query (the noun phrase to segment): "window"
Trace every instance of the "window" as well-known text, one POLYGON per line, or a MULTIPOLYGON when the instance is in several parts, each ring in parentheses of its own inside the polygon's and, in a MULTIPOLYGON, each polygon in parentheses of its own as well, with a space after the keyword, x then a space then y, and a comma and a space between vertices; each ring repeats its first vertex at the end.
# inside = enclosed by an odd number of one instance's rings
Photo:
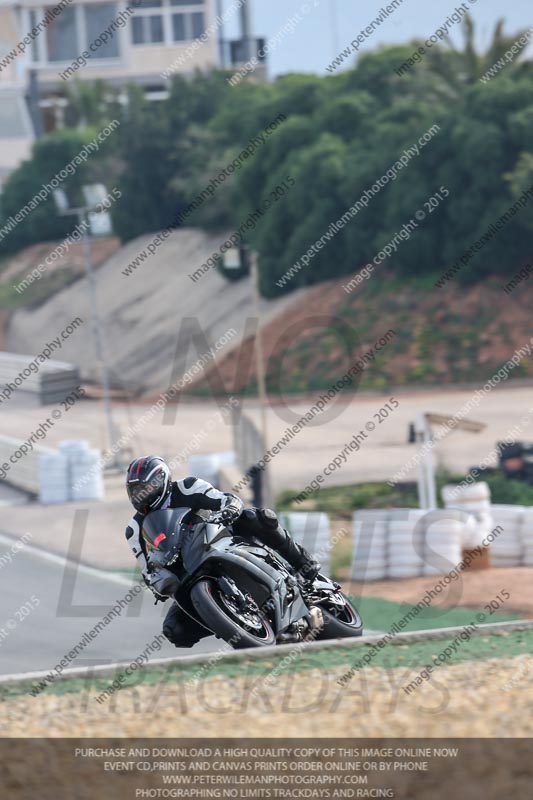
POLYGON ((203 13, 191 13, 192 23, 192 38, 197 39, 205 33, 205 19, 203 13))
POLYGON ((144 19, 141 17, 135 17, 132 21, 132 40, 133 44, 144 44, 144 19))
MULTIPOLYGON (((52 62, 72 61, 78 56, 79 50, 77 41, 76 8, 71 7, 69 8, 64 8, 60 15, 54 18, 49 24, 46 29, 47 61, 52 62)), ((48 7, 43 12, 52 11, 52 8, 48 7)))
POLYGON ((163 26, 163 18, 159 15, 146 15, 132 18, 132 38, 133 44, 149 44, 160 43, 164 41, 163 26))
POLYGON ((164 42, 168 44, 184 42, 199 38, 205 33, 206 27, 204 10, 206 0, 142 0, 136 8, 132 23, 132 41, 134 45, 144 45, 164 42))
MULTIPOLYGON (((44 32, 32 42, 31 57, 34 62, 48 64, 73 62, 85 49, 90 52, 90 57, 94 59, 114 59, 120 57, 121 28, 116 29, 113 37, 109 37, 107 42, 101 41, 100 38, 118 16, 118 2, 107 2, 78 4, 63 8, 61 14, 50 20, 44 32), (90 44, 95 44, 96 52, 90 51, 90 44)), ((29 10, 27 19, 30 31, 43 19, 50 7, 40 6, 29 10)), ((155 3, 163 0, 150 0, 155 3)))
MULTIPOLYGON (((205 0, 137 0, 131 20, 127 20, 125 30, 119 26, 105 43, 100 38, 118 16, 119 10, 118 0, 102 0, 102 2, 80 2, 64 8, 60 15, 51 20, 46 29, 31 45, 31 59, 38 64, 72 63, 84 50, 88 50, 93 61, 119 58, 121 54, 121 43, 124 35, 131 36, 132 45, 154 45, 180 43, 199 39, 206 31, 205 0), (90 52, 90 44, 96 45, 96 52, 90 52)), ((26 21, 31 31, 43 17, 50 6, 36 6, 27 11, 26 21)))
POLYGON ((164 42, 163 25, 163 18, 160 16, 149 16, 150 24, 151 42, 164 42))
POLYGON ((172 16, 173 30, 173 42, 185 41, 187 40, 186 29, 186 14, 175 14, 172 16))
MULTIPOLYGON (((104 4, 86 5, 83 7, 85 18, 85 37, 86 41, 83 49, 89 50, 90 45, 98 40, 102 33, 106 31, 117 16, 117 5, 114 3, 106 3, 104 4)), ((119 46, 118 31, 115 31, 114 36, 105 43, 100 41, 93 45, 97 48, 96 52, 91 54, 91 58, 97 58, 101 59, 110 58, 117 58, 119 55, 119 46)))
POLYGON ((178 42, 196 39, 205 33, 205 18, 203 13, 193 12, 195 13, 181 13, 172 15, 172 37, 174 42, 178 42))

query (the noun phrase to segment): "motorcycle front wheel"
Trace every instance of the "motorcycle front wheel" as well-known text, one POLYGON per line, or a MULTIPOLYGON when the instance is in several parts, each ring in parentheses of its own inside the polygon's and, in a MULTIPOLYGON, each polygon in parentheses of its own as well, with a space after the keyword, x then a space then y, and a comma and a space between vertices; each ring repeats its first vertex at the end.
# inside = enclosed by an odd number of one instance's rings
POLYGON ((192 587, 190 594, 191 600, 197 613, 207 626, 212 630, 215 635, 224 640, 235 649, 274 645, 276 641, 275 633, 269 621, 262 613, 253 600, 244 608, 239 607, 232 598, 225 594, 213 579, 202 579, 192 587))

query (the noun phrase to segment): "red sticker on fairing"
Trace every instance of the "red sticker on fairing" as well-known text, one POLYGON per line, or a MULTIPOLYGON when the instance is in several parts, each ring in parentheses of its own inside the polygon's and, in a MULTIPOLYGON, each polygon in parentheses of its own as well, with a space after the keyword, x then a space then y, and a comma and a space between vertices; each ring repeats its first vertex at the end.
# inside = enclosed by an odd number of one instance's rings
POLYGON ((154 542, 154 546, 157 547, 158 547, 159 543, 165 539, 166 539, 166 534, 162 533, 161 533, 155 538, 154 542))

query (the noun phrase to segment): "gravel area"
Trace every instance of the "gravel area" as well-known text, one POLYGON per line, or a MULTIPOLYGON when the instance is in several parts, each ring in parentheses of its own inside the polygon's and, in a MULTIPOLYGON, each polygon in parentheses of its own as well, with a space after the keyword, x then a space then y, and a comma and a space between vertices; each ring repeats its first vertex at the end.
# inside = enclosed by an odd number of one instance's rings
POLYGON ((105 704, 96 704, 93 689, 84 694, 46 695, 1 700, 2 732, 5 737, 100 737, 209 737, 220 736, 243 737, 339 736, 398 737, 533 737, 533 659, 528 654, 514 657, 464 662, 442 668, 410 695, 401 688, 414 679, 420 669, 411 667, 395 669, 367 668, 357 673, 344 688, 335 682, 346 672, 346 666, 282 675, 266 690, 262 685, 266 677, 253 676, 234 678, 216 676, 201 682, 191 690, 183 682, 124 689, 105 704))
MULTIPOLYGON (((435 608, 462 606, 481 608, 503 589, 509 590, 512 598, 505 604, 505 613, 514 611, 521 612, 522 616, 533 617, 533 596, 531 589, 533 582, 533 568, 521 567, 519 568, 496 568, 480 571, 464 571, 460 581, 453 582, 448 589, 442 592, 434 604, 435 608)), ((356 596, 378 597, 395 602, 418 603, 428 590, 432 589, 438 581, 439 577, 425 577, 419 578, 368 582, 364 584, 360 582, 344 583, 344 588, 356 596)))

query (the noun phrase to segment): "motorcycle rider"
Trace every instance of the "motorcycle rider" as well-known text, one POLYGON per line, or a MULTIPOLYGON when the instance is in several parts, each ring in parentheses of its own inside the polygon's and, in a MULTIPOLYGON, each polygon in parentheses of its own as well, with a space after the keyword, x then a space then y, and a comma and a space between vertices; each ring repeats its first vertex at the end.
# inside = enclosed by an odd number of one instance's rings
MULTIPOLYGON (((126 538, 141 570, 144 580, 154 594, 157 600, 164 601, 173 596, 179 584, 177 577, 168 570, 152 565, 141 533, 144 517, 151 512, 167 508, 188 507, 210 522, 218 522, 231 527, 234 533, 246 539, 257 539, 267 546, 275 550, 307 581, 312 581, 319 572, 320 566, 304 548, 297 544, 281 526, 275 513, 268 509, 244 508, 244 504, 237 496, 219 491, 203 479, 188 477, 183 480, 172 481, 170 468, 162 458, 151 455, 133 460, 127 470, 126 485, 128 496, 136 512, 126 528, 126 538)), ((174 602, 163 622, 163 634, 177 647, 191 647, 210 633, 186 613, 174 602)))

